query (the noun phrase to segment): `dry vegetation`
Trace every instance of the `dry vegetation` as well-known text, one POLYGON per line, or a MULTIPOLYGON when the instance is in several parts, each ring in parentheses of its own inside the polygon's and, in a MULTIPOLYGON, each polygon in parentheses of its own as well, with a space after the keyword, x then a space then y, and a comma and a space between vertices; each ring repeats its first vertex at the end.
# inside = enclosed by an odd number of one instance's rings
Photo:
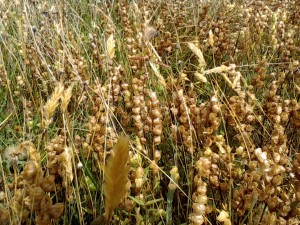
POLYGON ((300 0, 206 0, 171 0, 101 1, 51 0, 47 1, 25 0, 1 0, 0 5, 0 204, 0 224, 95 224, 221 224, 254 224, 299 224, 300 206, 300 62, 300 0))

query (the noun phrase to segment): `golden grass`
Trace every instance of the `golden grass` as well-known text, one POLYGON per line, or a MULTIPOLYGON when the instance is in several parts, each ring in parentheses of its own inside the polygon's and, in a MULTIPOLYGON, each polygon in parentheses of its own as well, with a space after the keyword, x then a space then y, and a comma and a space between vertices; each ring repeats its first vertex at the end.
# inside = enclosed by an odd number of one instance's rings
POLYGON ((13 1, 4 0, 0 3, 0 224, 75 224, 183 224, 220 224, 256 225, 299 224, 300 166, 300 71, 299 0, 260 0, 256 1, 234 0, 189 0, 81 1, 69 0, 37 1, 33 0, 13 1))
POLYGON ((106 224, 109 224, 114 211, 118 206, 121 202, 124 197, 126 192, 129 190, 128 185, 128 174, 130 169, 130 165, 127 165, 129 157, 129 138, 123 135, 121 135, 118 139, 117 143, 114 145, 112 154, 109 158, 104 170, 104 187, 103 187, 105 198, 105 216, 106 224))

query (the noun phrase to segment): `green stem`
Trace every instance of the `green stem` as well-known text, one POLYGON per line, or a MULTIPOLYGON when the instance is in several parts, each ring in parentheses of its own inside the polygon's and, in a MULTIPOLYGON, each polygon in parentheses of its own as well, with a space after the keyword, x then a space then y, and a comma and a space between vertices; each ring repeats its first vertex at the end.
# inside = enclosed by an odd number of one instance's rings
POLYGON ((169 188, 167 196, 167 208, 166 221, 167 219, 166 224, 168 225, 172 224, 172 205, 174 196, 174 192, 176 191, 169 189, 171 188, 169 188))

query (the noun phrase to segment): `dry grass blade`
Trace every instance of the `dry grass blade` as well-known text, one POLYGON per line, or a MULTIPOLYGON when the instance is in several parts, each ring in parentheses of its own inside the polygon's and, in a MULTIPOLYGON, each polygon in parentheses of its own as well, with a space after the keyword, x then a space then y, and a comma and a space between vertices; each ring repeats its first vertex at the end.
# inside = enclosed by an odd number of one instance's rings
POLYGON ((166 83, 164 78, 163 77, 160 73, 159 70, 153 62, 149 61, 149 63, 152 69, 157 77, 160 84, 164 87, 166 87, 166 83))
POLYGON ((67 112, 67 108, 72 96, 72 93, 73 85, 70 85, 65 91, 62 95, 61 100, 61 104, 63 112, 67 112))
POLYGON ((198 57, 199 65, 200 68, 203 69, 206 67, 206 62, 203 55, 202 51, 197 46, 191 42, 188 42, 188 46, 197 57, 198 57))
POLYGON ((231 68, 224 65, 220 65, 222 66, 217 67, 207 70, 203 71, 204 74, 221 73, 228 72, 231 68))
POLYGON ((115 41, 114 36, 112 33, 108 38, 106 43, 107 47, 107 53, 110 59, 112 60, 114 58, 115 54, 115 41))
POLYGON ((113 154, 105 167, 104 181, 105 181, 104 185, 105 203, 105 218, 106 224, 109 224, 112 215, 115 208, 117 208, 125 194, 127 190, 126 185, 128 181, 127 176, 130 168, 127 163, 129 156, 129 138, 123 135, 119 137, 119 138, 113 149, 113 154))
POLYGON ((207 78, 201 73, 195 72, 194 74, 197 80, 201 82, 202 83, 207 83, 207 78))
POLYGON ((60 98, 61 98, 64 88, 62 83, 59 83, 58 86, 55 87, 55 89, 50 98, 44 106, 44 119, 43 124, 44 122, 44 127, 48 127, 52 121, 52 118, 57 107, 58 107, 60 98))
MULTIPOLYGON (((224 65, 220 65, 222 66, 217 67, 207 70, 203 71, 203 74, 208 74, 217 73, 221 74, 225 81, 226 81, 233 89, 235 85, 231 82, 226 73, 229 71, 230 71, 231 67, 228 67, 224 65)), ((238 80, 238 79, 234 82, 236 83, 238 80)))
POLYGON ((295 85, 296 89, 300 94, 300 87, 296 84, 295 85))

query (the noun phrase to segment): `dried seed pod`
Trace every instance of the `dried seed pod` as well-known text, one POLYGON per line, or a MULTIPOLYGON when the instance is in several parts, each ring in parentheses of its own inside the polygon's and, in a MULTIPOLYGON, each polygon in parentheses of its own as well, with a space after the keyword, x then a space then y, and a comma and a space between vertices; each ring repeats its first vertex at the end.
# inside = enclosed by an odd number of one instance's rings
POLYGON ((49 175, 51 176, 48 176, 42 179, 41 186, 45 192, 51 192, 55 191, 55 179, 54 175, 49 175))
POLYGON ((168 187, 171 191, 175 191, 177 189, 177 185, 174 183, 169 183, 168 187))
POLYGON ((282 175, 277 175, 273 177, 272 181, 271 181, 274 186, 276 187, 280 185, 281 185, 283 180, 282 175))
POLYGON ((141 188, 142 188, 142 187, 144 183, 144 182, 143 178, 137 178, 133 181, 135 181, 136 188, 139 188, 137 189, 141 188))
POLYGON ((160 118, 155 118, 151 121, 153 126, 155 127, 156 126, 160 126, 161 128, 161 124, 162 122, 160 118))
POLYGON ((160 125, 156 125, 158 126, 153 127, 153 129, 152 133, 156 136, 160 136, 162 133, 162 126, 160 125))
POLYGON ((160 110, 156 109, 155 109, 151 111, 151 115, 155 118, 160 118, 161 117, 161 113, 160 110))
POLYGON ((139 178, 143 177, 144 175, 144 170, 141 166, 137 168, 135 174, 136 172, 136 177, 139 178))
POLYGON ((210 178, 210 183, 211 183, 213 187, 218 187, 219 185, 219 180, 218 176, 214 176, 216 175, 208 177, 210 178))
POLYGON ((134 107, 133 109, 132 107, 132 112, 135 114, 140 114, 141 110, 140 107, 134 107))
POLYGON ((199 215, 192 213, 189 215, 189 220, 190 220, 194 223, 192 224, 198 225, 202 225, 205 221, 205 219, 203 215, 199 215))
POLYGON ((62 203, 57 203, 53 205, 52 206, 49 211, 49 213, 48 211, 50 217, 54 219, 57 219, 61 217, 64 211, 64 204, 62 203))
POLYGON ((51 219, 49 215, 48 214, 48 213, 40 211, 37 216, 35 220, 35 221, 37 225, 47 225, 51 224, 51 219))
POLYGON ((24 203, 30 210, 35 211, 39 211, 41 209, 40 202, 41 204, 41 199, 35 199, 29 196, 28 195, 25 199, 24 197, 24 203))
POLYGON ((155 160, 152 160, 150 166, 152 169, 153 174, 157 174, 159 172, 159 168, 155 160))
POLYGON ((196 203, 195 204, 194 203, 192 207, 194 212, 194 213, 203 215, 205 214, 205 210, 206 206, 204 204, 196 203))
POLYGON ((29 180, 27 181, 31 180, 34 180, 38 172, 38 170, 35 162, 31 161, 30 161, 26 162, 26 163, 24 167, 23 175, 24 179, 29 180))
POLYGON ((268 206, 271 211, 275 210, 275 209, 278 205, 279 204, 278 199, 277 197, 270 197, 269 199, 268 197, 267 204, 268 206))
POLYGON ((157 163, 161 158, 161 151, 157 150, 155 150, 154 155, 154 159, 157 163))
POLYGON ((124 205, 124 209, 128 212, 132 211, 135 206, 135 202, 134 201, 127 198, 126 198, 123 204, 124 205))
POLYGON ((161 136, 155 136, 154 139, 154 145, 159 145, 161 142, 161 136))
POLYGON ((229 218, 229 213, 223 210, 222 210, 218 216, 217 219, 219 222, 223 222, 224 224, 225 225, 231 225, 230 216, 229 218))
POLYGON ((51 207, 52 206, 52 202, 50 197, 49 195, 45 195, 41 201, 40 204, 41 209, 45 212, 49 212, 48 211, 51 207))

